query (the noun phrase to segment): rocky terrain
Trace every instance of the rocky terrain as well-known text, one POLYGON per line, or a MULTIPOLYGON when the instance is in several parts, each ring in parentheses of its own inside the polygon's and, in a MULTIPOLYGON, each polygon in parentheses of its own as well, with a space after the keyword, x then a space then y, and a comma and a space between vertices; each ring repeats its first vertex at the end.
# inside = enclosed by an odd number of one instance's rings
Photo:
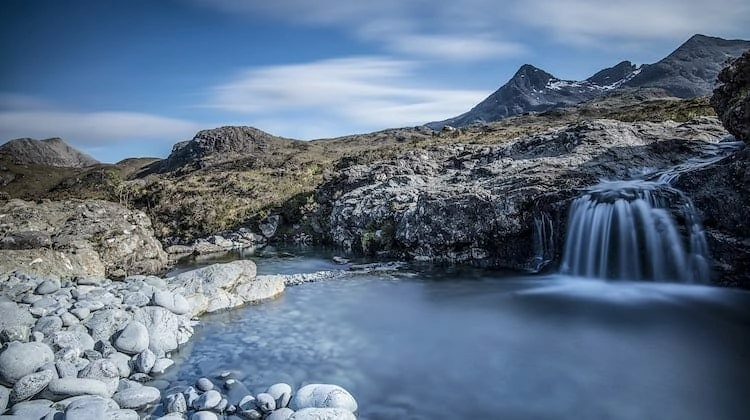
POLYGON ((14 199, 0 204, 0 273, 18 270, 31 274, 64 276, 107 277, 124 277, 131 274, 155 274, 167 269, 167 257, 160 243, 154 238, 150 218, 141 211, 128 209, 112 202, 96 200, 47 201, 38 203, 14 199))
POLYGON ((532 111, 542 111, 576 104, 605 95, 614 90, 625 90, 650 88, 662 90, 662 95, 683 98, 688 98, 710 94, 713 89, 717 76, 728 60, 737 57, 750 48, 750 41, 729 40, 701 35, 694 35, 671 54, 658 62, 637 67, 628 61, 624 61, 611 68, 605 69, 582 81, 562 80, 529 64, 524 64, 508 82, 469 111, 459 116, 442 121, 427 124, 430 128, 439 129, 445 126, 462 127, 470 124, 491 122, 532 111))

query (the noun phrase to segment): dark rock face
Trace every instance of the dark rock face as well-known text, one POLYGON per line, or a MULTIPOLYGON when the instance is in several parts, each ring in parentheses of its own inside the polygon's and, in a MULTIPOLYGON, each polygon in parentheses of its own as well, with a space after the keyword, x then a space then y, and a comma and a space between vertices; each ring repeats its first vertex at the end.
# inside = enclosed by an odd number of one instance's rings
POLYGON ((715 90, 710 102, 727 130, 740 140, 750 143, 750 49, 739 58, 734 61, 720 72, 718 78, 720 84, 715 90))
POLYGON ((686 193, 703 216, 703 222, 710 250, 715 259, 715 266, 722 284, 750 289, 750 149, 746 148, 740 152, 704 169, 682 175, 675 185, 686 193))
POLYGON ((122 277, 131 274, 156 274, 167 267, 167 256, 160 244, 154 237, 150 220, 143 212, 130 210, 115 203, 96 200, 77 200, 35 203, 19 200, 11 200, 0 206, 0 272, 8 272, 19 269, 27 272, 47 275, 101 277, 107 276, 122 277))
POLYGON ((250 155, 265 152, 269 148, 272 141, 277 138, 256 128, 244 126, 227 126, 219 128, 199 131, 192 140, 178 143, 174 146, 172 152, 166 159, 154 163, 148 167, 147 173, 160 173, 178 170, 192 170, 207 167, 236 159, 238 155, 250 155))
POLYGON ((627 87, 642 88, 646 87, 663 89, 677 97, 686 98, 710 94, 714 87, 717 76, 728 60, 739 56, 746 50, 750 48, 750 41, 738 40, 729 40, 701 35, 695 35, 668 56, 656 63, 644 66, 639 73, 623 84, 627 87))
POLYGON ((27 138, 22 138, 9 141, 0 147, 0 156, 3 156, 15 163, 22 164, 36 164, 63 167, 70 167, 81 168, 99 164, 100 162, 88 155, 74 148, 59 138, 53 138, 42 140, 38 140, 27 138))
POLYGON ((689 98, 708 94, 712 91, 717 75, 728 59, 737 57, 750 47, 750 41, 728 40, 700 35, 695 35, 661 61, 638 68, 628 61, 624 61, 610 68, 602 70, 583 81, 573 81, 561 80, 542 70, 527 64, 521 67, 511 80, 465 114, 442 121, 425 124, 436 131, 446 125, 460 127, 476 123, 484 123, 530 112, 536 112, 576 104, 606 95, 615 90, 649 89, 662 91, 669 95, 680 98, 689 98))
POLYGON ((666 168, 701 153, 707 142, 715 142, 726 134, 716 118, 699 118, 686 123, 627 123, 608 120, 595 120, 520 138, 501 145, 489 146, 453 145, 406 153, 397 159, 369 165, 353 165, 318 189, 318 201, 323 207, 324 228, 333 244, 353 251, 374 254, 382 253, 419 260, 468 263, 519 269, 538 269, 539 257, 533 229, 536 218, 545 217, 551 221, 555 231, 542 259, 553 259, 562 245, 568 206, 581 188, 595 184, 600 179, 624 179, 645 169, 666 168))

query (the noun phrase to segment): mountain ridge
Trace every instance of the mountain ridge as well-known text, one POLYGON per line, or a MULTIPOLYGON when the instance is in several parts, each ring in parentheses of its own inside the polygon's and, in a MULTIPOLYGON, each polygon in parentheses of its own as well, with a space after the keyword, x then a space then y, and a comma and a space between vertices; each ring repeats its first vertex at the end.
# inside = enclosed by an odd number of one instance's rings
POLYGON ((61 167, 78 168, 83 168, 99 164, 98 160, 66 143, 63 139, 55 137, 41 140, 29 138, 22 138, 14 139, 0 145, 0 156, 8 158, 14 162, 20 164, 37 164, 61 167))
POLYGON ((656 63, 637 66, 626 60, 597 72, 588 78, 580 81, 559 79, 546 71, 529 64, 523 64, 509 81, 467 112, 445 120, 426 123, 427 127, 438 130, 446 126, 460 127, 477 123, 486 123, 529 112, 540 112, 555 108, 573 105, 602 96, 613 90, 636 89, 662 89, 668 97, 689 98, 708 94, 712 91, 717 75, 729 59, 737 57, 750 48, 750 41, 725 39, 698 34, 691 37, 666 57, 656 63))

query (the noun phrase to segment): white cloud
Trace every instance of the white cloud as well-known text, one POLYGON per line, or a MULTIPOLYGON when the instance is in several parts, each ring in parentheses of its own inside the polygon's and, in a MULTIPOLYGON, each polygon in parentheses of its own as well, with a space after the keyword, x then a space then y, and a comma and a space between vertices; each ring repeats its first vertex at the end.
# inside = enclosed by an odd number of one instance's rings
POLYGON ((72 112, 40 109, 40 110, 0 111, 0 139, 7 140, 15 138, 28 137, 40 139, 54 137, 59 137, 79 147, 94 146, 126 142, 132 140, 143 140, 148 139, 172 144, 179 140, 191 138, 201 127, 189 121, 158 116, 149 114, 128 112, 72 112))
MULTIPOLYGON (((246 115, 262 128, 258 121, 271 120, 272 116, 283 112, 287 117, 285 127, 313 126, 336 127, 360 127, 360 130, 422 124, 434 120, 447 118, 466 111, 488 95, 485 91, 442 89, 419 85, 415 80, 416 63, 380 57, 352 57, 299 64, 275 66, 245 70, 225 84, 213 89, 208 107, 246 115)), ((291 136, 290 132, 299 135, 299 130, 281 129, 276 134, 291 136)), ((329 135, 344 134, 339 130, 333 130, 329 135)), ((317 128, 313 131, 321 135, 325 130, 317 128)), ((312 138, 309 134, 302 134, 303 138, 312 138)))
POLYGON ((568 0, 563 2, 556 0, 525 0, 514 5, 512 12, 517 19, 527 25, 546 29, 566 41, 578 44, 606 44, 614 40, 622 39, 646 41, 656 39, 673 39, 685 40, 689 36, 696 33, 703 33, 709 35, 721 35, 735 31, 747 31, 747 24, 750 20, 750 4, 745 0, 640 0, 618 1, 604 3, 598 0, 568 0))

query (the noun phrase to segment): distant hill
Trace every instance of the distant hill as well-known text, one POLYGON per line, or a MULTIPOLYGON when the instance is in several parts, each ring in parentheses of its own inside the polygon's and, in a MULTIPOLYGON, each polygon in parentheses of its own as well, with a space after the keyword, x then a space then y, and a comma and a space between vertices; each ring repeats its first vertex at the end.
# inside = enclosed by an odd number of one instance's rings
POLYGON ((0 145, 0 157, 17 164, 31 164, 75 168, 83 168, 101 163, 92 157, 69 145, 63 140, 59 138, 53 138, 42 140, 38 140, 27 138, 21 138, 8 141, 4 144, 0 145))
POLYGON ((486 123, 529 112, 538 112, 576 104, 605 95, 616 90, 654 88, 663 90, 666 96, 689 98, 710 94, 713 89, 717 75, 729 59, 737 57, 750 48, 750 41, 738 40, 729 40, 701 35, 694 35, 668 56, 656 63, 637 67, 627 60, 612 67, 600 71, 583 81, 562 80, 530 64, 524 64, 507 83, 466 113, 446 120, 426 124, 429 128, 440 129, 447 125, 457 127, 478 123, 486 123))

